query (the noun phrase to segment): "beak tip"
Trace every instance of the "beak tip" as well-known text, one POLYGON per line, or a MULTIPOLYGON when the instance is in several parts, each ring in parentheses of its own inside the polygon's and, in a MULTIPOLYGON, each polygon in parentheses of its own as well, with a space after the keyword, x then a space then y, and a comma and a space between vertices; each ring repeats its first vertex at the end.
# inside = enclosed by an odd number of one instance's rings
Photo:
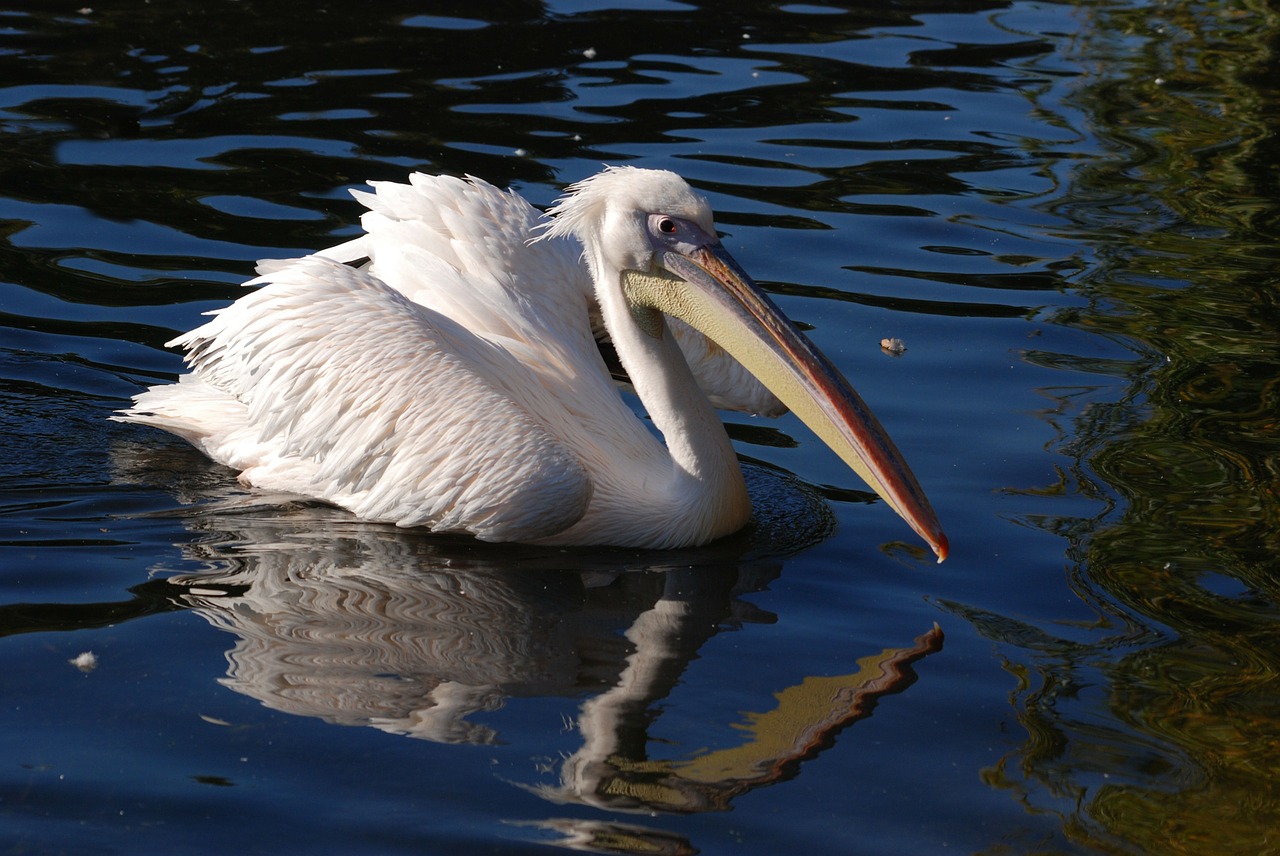
POLYGON ((930 545, 937 556, 937 563, 940 564, 946 559, 949 554, 949 543, 947 537, 939 531, 936 537, 930 540, 930 545))

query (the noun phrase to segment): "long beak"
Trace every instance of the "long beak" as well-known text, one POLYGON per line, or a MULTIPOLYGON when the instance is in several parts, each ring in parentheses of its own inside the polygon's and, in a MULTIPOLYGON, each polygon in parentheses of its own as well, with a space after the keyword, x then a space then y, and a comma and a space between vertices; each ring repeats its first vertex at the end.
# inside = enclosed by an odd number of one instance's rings
POLYGON ((649 307, 682 319, 715 341, 761 381, 853 469, 876 492, 930 545, 941 563, 948 555, 948 542, 926 496, 902 456, 874 415, 830 361, 803 335, 718 243, 677 251, 661 253, 661 264, 673 277, 662 271, 626 271, 622 281, 634 305, 649 307))

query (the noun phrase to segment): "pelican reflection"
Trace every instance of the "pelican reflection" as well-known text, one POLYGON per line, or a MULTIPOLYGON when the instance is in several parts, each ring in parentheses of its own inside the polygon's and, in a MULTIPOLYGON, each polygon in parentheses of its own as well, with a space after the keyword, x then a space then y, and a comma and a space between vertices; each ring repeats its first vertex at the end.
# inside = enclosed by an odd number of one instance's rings
POLYGON ((282 508, 202 517, 226 532, 223 540, 202 540, 186 548, 193 558, 218 559, 224 570, 171 577, 174 599, 237 638, 222 683, 279 711, 444 743, 495 744, 502 736, 481 716, 518 697, 586 697, 574 719, 581 746, 558 765, 557 781, 526 786, 551 802, 581 804, 614 811, 683 813, 726 809, 738 794, 794 776, 801 763, 830 744, 837 731, 870 712, 877 700, 914 682, 913 663, 942 646, 936 626, 902 646, 868 653, 844 675, 807 678, 792 687, 768 687, 758 711, 709 727, 743 735, 739 745, 717 751, 650 759, 650 732, 677 684, 696 696, 684 672, 706 642, 725 628, 778 620, 743 598, 776 578, 783 560, 756 552, 750 542, 684 553, 568 552, 547 548, 492 547, 468 541, 450 542, 354 520, 335 510, 308 508, 296 513, 282 508), (658 570, 643 570, 656 559, 669 563, 658 570))
MULTIPOLYGON (((501 708, 518 698, 576 699, 571 717, 576 746, 544 769, 544 780, 520 785, 551 803, 638 814, 726 810, 739 794, 788 779, 887 694, 901 691, 916 679, 911 664, 941 647, 941 632, 918 627, 906 630, 884 650, 863 652, 843 676, 806 678, 791 686, 759 686, 755 711, 717 722, 673 745, 656 739, 663 711, 708 701, 687 669, 720 631, 780 620, 747 597, 775 581, 787 557, 828 537, 833 523, 828 506, 814 490, 784 473, 744 466, 756 513, 750 530, 706 547, 685 551, 574 550, 447 539, 360 521, 337 509, 244 493, 223 477, 188 466, 168 467, 171 495, 197 506, 170 511, 200 535, 182 546, 184 558, 208 569, 147 582, 147 596, 194 612, 235 638, 222 684, 277 711, 447 744, 493 744, 503 741, 501 708), (692 749, 733 744, 712 753, 692 749)), ((595 853, 693 853, 697 848, 675 832, 598 816, 521 821, 542 842, 595 853)), ((123 480, 138 481, 138 469, 156 467, 156 448, 143 456, 124 446, 113 455, 123 480)), ((535 752, 565 740, 558 729, 535 752)))

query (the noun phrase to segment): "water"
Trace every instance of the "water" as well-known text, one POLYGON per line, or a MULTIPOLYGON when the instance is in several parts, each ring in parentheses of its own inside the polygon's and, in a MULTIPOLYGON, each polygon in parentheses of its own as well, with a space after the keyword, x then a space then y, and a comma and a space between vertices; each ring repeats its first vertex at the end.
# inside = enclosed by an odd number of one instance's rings
POLYGON ((20 3, 0 11, 0 834, 4 853, 525 853, 573 847, 603 853, 1249 853, 1278 852, 1277 434, 1278 19, 1266 6, 1097 2, 695 5, 675 2, 446 4, 122 3, 96 5, 20 3), (414 170, 479 175, 544 205, 604 161, 676 169, 711 198, 729 249, 853 380, 912 462, 953 542, 942 567, 797 421, 725 417, 751 472, 762 526, 714 548, 670 554, 487 547, 360 523, 330 509, 263 501, 178 441, 106 418, 144 385, 173 378, 181 361, 161 344, 238 295, 257 258, 296 255, 354 235, 359 211, 347 189, 414 170), (899 358, 880 351, 883 336, 904 340, 899 358))

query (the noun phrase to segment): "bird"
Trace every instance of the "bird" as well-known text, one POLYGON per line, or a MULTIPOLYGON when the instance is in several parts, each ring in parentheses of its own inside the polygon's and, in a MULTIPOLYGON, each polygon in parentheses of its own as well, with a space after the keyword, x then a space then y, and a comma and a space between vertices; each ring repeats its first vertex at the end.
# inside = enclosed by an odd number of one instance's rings
POLYGON ((369 520, 498 542, 663 549, 700 546, 744 528, 752 512, 740 465, 716 408, 776 415, 791 409, 944 560, 949 545, 930 503, 896 446, 849 383, 730 255, 718 236, 709 202, 673 171, 613 165, 572 185, 546 212, 478 178, 412 173, 406 182, 376 181, 352 193, 365 208, 358 237, 296 259, 259 261, 250 292, 165 346, 183 348, 188 372, 141 392, 111 418, 169 431, 235 471, 246 486, 321 500, 369 520), (602 356, 601 342, 610 343, 649 421, 631 407, 602 356))

